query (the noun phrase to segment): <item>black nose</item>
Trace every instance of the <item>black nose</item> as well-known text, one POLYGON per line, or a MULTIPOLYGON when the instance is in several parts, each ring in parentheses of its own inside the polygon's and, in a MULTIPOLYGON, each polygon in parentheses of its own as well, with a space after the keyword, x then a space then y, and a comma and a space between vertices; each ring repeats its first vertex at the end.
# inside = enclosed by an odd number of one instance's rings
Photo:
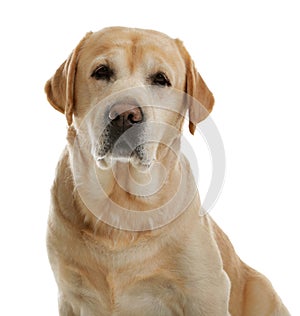
POLYGON ((122 103, 118 103, 114 105, 113 105, 109 112, 109 118, 113 126, 120 128, 124 131, 126 130, 135 124, 140 123, 143 121, 143 114, 141 110, 138 106, 132 104, 122 103))

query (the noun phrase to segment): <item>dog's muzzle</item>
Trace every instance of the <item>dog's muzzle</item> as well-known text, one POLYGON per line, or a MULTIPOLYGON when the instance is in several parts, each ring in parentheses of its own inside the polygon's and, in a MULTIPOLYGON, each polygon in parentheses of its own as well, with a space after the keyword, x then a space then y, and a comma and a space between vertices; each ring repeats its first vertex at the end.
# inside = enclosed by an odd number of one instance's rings
POLYGON ((131 102, 124 102, 119 102, 112 105, 108 110, 105 116, 106 122, 105 121, 106 126, 101 136, 100 137, 97 152, 98 160, 102 160, 109 155, 114 159, 124 159, 128 160, 134 158, 138 160, 142 163, 145 162, 146 156, 144 148, 145 138, 145 123, 144 113, 140 106, 133 101, 131 102))

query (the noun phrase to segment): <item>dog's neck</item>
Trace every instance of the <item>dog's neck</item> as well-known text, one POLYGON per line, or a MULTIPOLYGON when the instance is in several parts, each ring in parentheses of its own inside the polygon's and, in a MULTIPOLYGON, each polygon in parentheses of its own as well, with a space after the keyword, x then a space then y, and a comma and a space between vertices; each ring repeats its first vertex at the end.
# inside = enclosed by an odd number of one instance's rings
POLYGON ((175 194, 170 187, 176 187, 176 185, 170 186, 167 184, 180 182, 180 170, 178 159, 171 162, 155 162, 148 168, 142 170, 133 166, 130 162, 126 163, 117 161, 112 165, 112 168, 105 170, 96 169, 98 182, 105 193, 106 197, 129 210, 147 211, 157 207, 157 203, 162 204, 170 199, 175 194), (172 165, 171 171, 167 165, 172 165))
MULTIPOLYGON (((133 166, 131 163, 125 163, 121 161, 116 161, 111 168, 105 170, 98 168, 94 159, 83 157, 81 167, 87 168, 78 179, 74 179, 75 185, 75 193, 85 206, 86 212, 85 216, 91 221, 95 223, 101 221, 105 222, 114 227, 133 231, 152 230, 164 225, 172 221, 189 207, 191 203, 198 199, 198 193, 188 161, 182 154, 176 154, 170 149, 156 162, 150 167, 142 170, 133 166)), ((69 150, 70 160, 73 161, 74 147, 74 133, 71 128, 68 135, 69 145, 69 150)), ((72 174, 77 174, 73 167, 71 162, 72 174)))

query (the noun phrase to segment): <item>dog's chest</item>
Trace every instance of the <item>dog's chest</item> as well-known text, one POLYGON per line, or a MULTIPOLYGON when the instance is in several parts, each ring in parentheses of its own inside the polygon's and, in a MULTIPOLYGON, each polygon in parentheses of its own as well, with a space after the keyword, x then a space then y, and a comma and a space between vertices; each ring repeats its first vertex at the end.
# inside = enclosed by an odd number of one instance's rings
POLYGON ((134 255, 115 254, 98 252, 102 254, 96 259, 89 258, 89 266, 86 266, 84 270, 80 270, 70 267, 68 279, 68 291, 73 297, 72 301, 80 301, 80 310, 83 315, 94 315, 93 310, 103 311, 102 315, 118 315, 122 316, 131 315, 182 315, 182 307, 184 304, 184 294, 181 287, 183 279, 176 273, 172 273, 164 267, 167 266, 172 269, 172 264, 161 261, 159 257, 143 258, 138 254, 134 255), (135 262, 132 258, 136 258, 135 262), (125 263, 121 265, 120 262, 125 263))
MULTIPOLYGON (((179 234, 180 230, 176 229, 176 234, 145 235, 134 243, 134 246, 129 246, 123 235, 117 239, 121 242, 105 243, 100 237, 85 231, 64 230, 62 236, 56 234, 56 230, 50 229, 48 239, 49 257, 58 282, 61 294, 66 302, 70 302, 75 315, 94 316, 99 314, 104 316, 165 315, 202 315, 204 308, 212 309, 221 302, 225 302, 223 295, 227 296, 227 290, 223 291, 223 287, 228 287, 227 280, 222 273, 214 273, 219 270, 222 264, 217 260, 209 261, 200 259, 209 251, 212 257, 214 248, 204 249, 202 245, 209 245, 209 239, 205 238, 206 230, 200 238, 194 233, 187 238, 179 234), (61 240, 65 240, 63 246, 61 240), (198 243, 199 239, 203 243, 198 243)), ((212 311, 209 315, 221 315, 212 311)), ((105 232, 105 236, 109 236, 109 233, 105 232)))
POLYGON ((108 303, 114 315, 182 315, 183 297, 183 293, 176 283, 175 279, 165 271, 158 269, 155 273, 151 273, 148 275, 139 269, 135 271, 124 271, 124 274, 116 273, 109 274, 107 278, 108 282, 108 289, 110 293, 110 300, 108 303))

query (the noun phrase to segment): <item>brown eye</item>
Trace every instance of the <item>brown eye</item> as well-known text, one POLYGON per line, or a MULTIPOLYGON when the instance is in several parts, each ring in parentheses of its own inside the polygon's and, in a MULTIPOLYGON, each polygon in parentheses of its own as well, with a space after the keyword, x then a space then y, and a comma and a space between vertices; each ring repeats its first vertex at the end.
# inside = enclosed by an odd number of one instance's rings
POLYGON ((110 80, 113 74, 113 72, 111 68, 105 65, 100 65, 102 66, 97 67, 93 72, 91 76, 92 77, 97 80, 110 80))
POLYGON ((152 83, 155 85, 163 86, 167 86, 170 87, 171 85, 171 84, 168 78, 164 73, 160 72, 159 72, 155 74, 154 74, 151 79, 152 79, 152 83))

